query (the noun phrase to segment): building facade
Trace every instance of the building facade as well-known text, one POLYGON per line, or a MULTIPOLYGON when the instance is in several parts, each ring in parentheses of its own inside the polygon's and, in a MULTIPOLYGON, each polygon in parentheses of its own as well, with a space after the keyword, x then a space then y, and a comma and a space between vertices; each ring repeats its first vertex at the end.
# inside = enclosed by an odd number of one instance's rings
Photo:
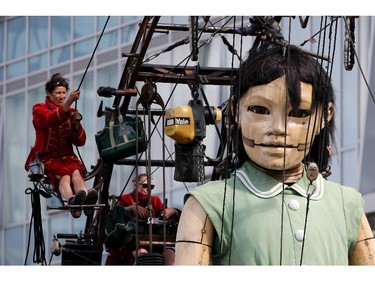
MULTIPOLYGON (((96 92, 101 85, 117 88, 126 60, 122 55, 129 52, 143 17, 63 16, 21 16, 17 17, 0 17, 0 247, 0 265, 35 265, 35 255, 45 254, 48 262, 51 258, 51 264, 60 264, 60 257, 52 257, 50 249, 54 236, 58 233, 81 233, 85 223, 85 216, 75 220, 65 211, 48 208, 56 203, 55 198, 41 200, 41 208, 44 241, 36 241, 32 231, 33 226, 32 215, 36 210, 30 191, 33 187, 24 168, 25 159, 35 139, 31 115, 32 105, 45 100, 44 84, 55 73, 59 72, 70 79, 71 90, 80 86, 82 94, 76 108, 84 115, 82 123, 87 133, 87 143, 79 152, 88 170, 97 163, 98 155, 94 135, 104 127, 104 118, 98 118, 96 113, 101 102, 110 108, 113 100, 100 98, 96 92), (34 248, 37 243, 43 253, 35 253, 34 248)), ((333 155, 331 179, 356 188, 363 194, 366 202, 366 212, 374 230, 375 196, 375 175, 372 170, 375 151, 372 146, 375 138, 372 122, 375 111, 374 101, 371 90, 375 89, 375 82, 371 75, 375 67, 374 52, 375 17, 363 17, 356 18, 356 51, 354 68, 349 71, 344 69, 344 21, 338 20, 337 24, 335 65, 332 75, 337 98, 336 107, 337 142, 333 155)), ((162 64, 176 64, 184 59, 189 47, 184 45, 178 50, 166 54, 162 51, 178 40, 184 39, 189 34, 174 32, 166 33, 160 32, 151 43, 145 57, 154 58, 151 62, 162 64)), ((195 185, 173 181, 173 168, 155 169, 156 193, 168 197, 168 204, 182 208, 184 193, 195 185)), ((314 50, 313 38, 322 25, 321 17, 310 17, 308 28, 302 28, 297 18, 293 18, 293 23, 282 22, 280 26, 285 38, 293 44, 305 44, 306 49, 314 50)), ((211 42, 199 52, 199 64, 206 66, 222 66, 231 63, 231 54, 221 40, 208 35, 200 40, 211 42)), ((118 194, 129 191, 128 183, 134 167, 117 165, 113 171, 109 194, 118 194)), ((173 85, 162 85, 158 90, 164 101, 168 101, 170 106, 187 104, 191 97, 186 86, 177 88, 180 94, 169 99, 169 93, 175 90, 173 85)), ((212 87, 209 94, 212 103, 220 104, 228 98, 229 90, 222 87, 212 87)), ((164 157, 163 127, 159 125, 158 129, 160 138, 152 142, 152 157, 164 157)), ((218 144, 213 129, 209 127, 205 141, 208 155, 214 155, 218 144)), ((188 23, 186 17, 163 16, 159 22, 188 23)), ((173 142, 167 138, 166 145, 170 150, 164 159, 172 157, 173 142)), ((243 45, 245 54, 252 42, 249 38, 243 45)))

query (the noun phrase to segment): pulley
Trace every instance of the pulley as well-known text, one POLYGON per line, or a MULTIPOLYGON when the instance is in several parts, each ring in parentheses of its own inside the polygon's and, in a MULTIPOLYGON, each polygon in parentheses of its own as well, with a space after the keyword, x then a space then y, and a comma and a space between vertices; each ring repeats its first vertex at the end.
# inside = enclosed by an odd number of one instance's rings
POLYGON ((210 106, 203 106, 201 100, 191 100, 188 104, 165 110, 165 133, 179 144, 189 144, 203 139, 206 135, 206 125, 215 124, 219 123, 222 118, 222 114, 221 109, 210 106))
POLYGON ((51 249, 51 254, 56 255, 54 256, 59 256, 61 254, 62 250, 62 248, 60 243, 55 237, 52 242, 51 249))

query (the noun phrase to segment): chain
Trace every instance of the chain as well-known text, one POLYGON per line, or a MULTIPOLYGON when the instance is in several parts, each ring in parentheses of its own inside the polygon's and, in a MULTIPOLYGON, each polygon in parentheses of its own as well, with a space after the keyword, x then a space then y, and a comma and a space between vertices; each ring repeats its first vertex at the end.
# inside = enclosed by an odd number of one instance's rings
POLYGON ((197 148, 197 155, 198 159, 197 163, 198 173, 197 181, 199 185, 203 184, 204 182, 205 175, 204 162, 204 146, 200 143, 197 148))

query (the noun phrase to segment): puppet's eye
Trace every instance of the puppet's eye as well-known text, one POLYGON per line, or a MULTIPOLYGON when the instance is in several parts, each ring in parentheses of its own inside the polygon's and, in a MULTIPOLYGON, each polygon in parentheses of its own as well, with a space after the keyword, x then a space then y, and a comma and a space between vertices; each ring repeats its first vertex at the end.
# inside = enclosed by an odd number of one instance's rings
POLYGON ((266 107, 260 106, 249 106, 247 110, 257 114, 268 114, 270 113, 268 109, 266 107))
POLYGON ((290 117, 294 117, 301 118, 307 117, 311 115, 311 111, 307 110, 300 109, 296 110, 292 110, 289 114, 290 117))

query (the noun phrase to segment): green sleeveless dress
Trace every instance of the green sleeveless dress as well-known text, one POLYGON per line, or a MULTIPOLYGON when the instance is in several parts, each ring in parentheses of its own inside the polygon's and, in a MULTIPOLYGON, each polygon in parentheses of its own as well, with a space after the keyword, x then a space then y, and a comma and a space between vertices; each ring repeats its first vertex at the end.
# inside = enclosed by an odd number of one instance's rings
POLYGON ((321 175, 311 184, 305 175, 294 185, 288 186, 282 184, 246 162, 231 178, 225 181, 213 181, 198 187, 188 193, 185 197, 193 196, 200 202, 213 224, 216 232, 213 247, 212 264, 223 265, 348 265, 348 254, 353 248, 357 239, 360 221, 364 210, 364 202, 359 192, 354 189, 324 179, 321 175))

